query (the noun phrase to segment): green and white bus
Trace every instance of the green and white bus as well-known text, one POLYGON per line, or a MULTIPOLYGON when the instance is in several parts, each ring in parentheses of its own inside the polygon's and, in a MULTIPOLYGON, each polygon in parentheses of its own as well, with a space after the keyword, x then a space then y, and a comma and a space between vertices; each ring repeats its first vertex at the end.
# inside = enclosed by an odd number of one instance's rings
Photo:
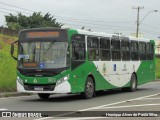
POLYGON ((18 61, 17 66, 17 91, 24 93, 37 93, 40 98, 48 98, 52 94, 57 93, 61 93, 74 94, 78 93, 82 94, 84 98, 92 98, 96 91, 101 91, 110 89, 121 88, 125 88, 131 91, 135 91, 138 85, 146 83, 150 81, 155 80, 155 63, 154 40, 140 39, 130 37, 118 36, 120 35, 102 33, 80 30, 71 29, 45 28, 39 28, 35 29, 31 29, 23 30, 20 32, 18 40, 11 45, 11 53, 12 57, 18 61), (14 53, 14 43, 18 43, 18 54, 15 58, 14 53))

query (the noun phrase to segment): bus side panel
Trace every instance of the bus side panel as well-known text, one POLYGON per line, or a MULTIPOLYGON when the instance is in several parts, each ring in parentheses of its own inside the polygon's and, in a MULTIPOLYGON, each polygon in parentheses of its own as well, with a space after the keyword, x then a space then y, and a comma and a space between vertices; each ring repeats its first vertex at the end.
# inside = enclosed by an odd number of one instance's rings
POLYGON ((142 84, 155 80, 155 76, 154 78, 155 74, 155 69, 154 65, 155 67, 154 61, 150 60, 152 61, 142 61, 140 67, 138 68, 137 75, 138 81, 138 85, 142 84))
POLYGON ((96 69, 95 73, 97 73, 94 75, 98 76, 98 79, 94 80, 96 81, 96 90, 103 90, 110 89, 119 88, 123 87, 126 83, 125 78, 125 74, 117 74, 116 75, 117 71, 118 71, 120 73, 122 72, 121 68, 123 64, 121 64, 121 61, 114 62, 110 61, 94 61, 95 71, 96 69), (115 72, 113 68, 115 63, 116 63, 117 67, 116 69, 118 70, 116 71, 115 72))
POLYGON ((85 63, 72 70, 71 74, 70 75, 70 81, 69 81, 71 85, 71 92, 74 93, 84 92, 85 88, 85 84, 88 76, 92 75, 94 79, 95 83, 95 91, 103 90, 107 89, 111 89, 116 88, 116 87, 112 85, 106 80, 104 78, 100 73, 101 72, 97 71, 97 68, 93 62, 87 61, 85 63))

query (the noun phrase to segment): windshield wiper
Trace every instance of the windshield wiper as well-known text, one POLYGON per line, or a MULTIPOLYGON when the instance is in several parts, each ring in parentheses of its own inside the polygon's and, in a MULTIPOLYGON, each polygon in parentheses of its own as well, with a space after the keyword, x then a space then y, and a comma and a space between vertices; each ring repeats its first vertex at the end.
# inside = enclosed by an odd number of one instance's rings
POLYGON ((55 42, 57 40, 55 40, 51 42, 49 46, 46 50, 45 52, 44 50, 44 54, 48 51, 55 42))

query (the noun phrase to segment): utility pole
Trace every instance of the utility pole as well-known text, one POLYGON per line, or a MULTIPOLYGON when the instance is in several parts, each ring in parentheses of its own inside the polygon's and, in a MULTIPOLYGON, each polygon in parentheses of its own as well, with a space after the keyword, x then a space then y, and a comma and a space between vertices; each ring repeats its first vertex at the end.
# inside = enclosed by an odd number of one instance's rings
POLYGON ((138 37, 139 33, 139 15, 140 9, 144 9, 144 7, 137 6, 139 7, 132 7, 132 9, 137 9, 138 10, 137 15, 137 23, 136 36, 138 39, 139 35, 138 37))

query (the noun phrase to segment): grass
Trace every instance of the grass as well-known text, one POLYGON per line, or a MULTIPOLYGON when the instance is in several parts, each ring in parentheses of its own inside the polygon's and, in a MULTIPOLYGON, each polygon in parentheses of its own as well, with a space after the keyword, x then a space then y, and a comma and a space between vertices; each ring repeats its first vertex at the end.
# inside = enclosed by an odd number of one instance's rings
POLYGON ((159 79, 160 79, 160 58, 157 58, 156 61, 156 78, 159 79))
POLYGON ((10 55, 10 46, 9 41, 12 42, 12 41, 17 40, 16 39, 12 37, 8 37, 6 36, 0 35, 0 47, 1 45, 0 52, 0 92, 3 91, 14 91, 16 88, 16 62, 10 55), (3 41, 5 40, 8 42, 3 41), (9 40, 13 40, 11 41, 9 40))

